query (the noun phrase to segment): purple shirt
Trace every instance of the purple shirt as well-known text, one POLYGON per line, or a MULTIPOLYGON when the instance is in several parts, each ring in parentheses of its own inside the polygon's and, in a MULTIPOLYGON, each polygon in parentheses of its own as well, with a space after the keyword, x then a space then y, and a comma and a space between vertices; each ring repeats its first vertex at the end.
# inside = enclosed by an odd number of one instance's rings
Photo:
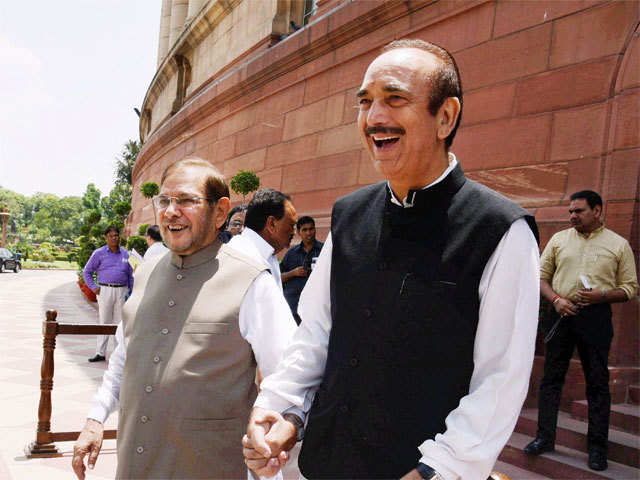
POLYGON ((90 289, 94 290, 98 287, 93 280, 93 272, 97 271, 99 284, 110 284, 127 285, 131 291, 133 284, 132 268, 128 261, 129 255, 126 249, 120 247, 117 253, 112 252, 107 245, 106 245, 95 250, 83 269, 83 275, 85 282, 90 289))

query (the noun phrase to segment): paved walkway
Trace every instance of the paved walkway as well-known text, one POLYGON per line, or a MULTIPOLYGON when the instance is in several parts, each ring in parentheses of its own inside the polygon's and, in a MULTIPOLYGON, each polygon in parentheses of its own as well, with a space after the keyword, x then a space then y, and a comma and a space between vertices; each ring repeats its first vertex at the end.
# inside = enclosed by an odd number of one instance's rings
MULTIPOLYGON (((58 311, 58 321, 66 323, 97 323, 97 311, 84 298, 76 284, 76 272, 24 270, 18 274, 0 273, 0 480, 32 480, 37 479, 58 480, 75 478, 70 465, 73 442, 62 442, 57 444, 64 457, 47 459, 25 459, 23 448, 35 438, 38 404, 40 395, 39 384, 42 355, 42 325, 46 310, 52 308, 58 311)), ((56 343, 55 358, 54 388, 52 396, 52 431, 77 431, 83 426, 90 402, 102 377, 106 364, 88 364, 87 359, 95 353, 95 336, 59 336, 56 343)), ((116 473, 115 440, 106 440, 95 470, 86 477, 92 480, 112 479, 116 473)), ((115 428, 118 416, 113 414, 107 423, 107 428, 115 428)), ((110 341, 109 350, 114 348, 110 341)))

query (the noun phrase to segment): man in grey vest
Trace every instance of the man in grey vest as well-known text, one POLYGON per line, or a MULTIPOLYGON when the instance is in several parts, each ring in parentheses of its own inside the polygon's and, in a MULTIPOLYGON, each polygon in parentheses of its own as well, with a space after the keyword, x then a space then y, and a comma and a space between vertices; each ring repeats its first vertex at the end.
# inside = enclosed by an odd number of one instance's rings
POLYGON ((512 201, 466 178, 459 162, 449 150, 460 121, 462 93, 457 65, 446 49, 418 40, 405 40, 391 43, 369 66, 356 99, 359 104, 358 129, 375 167, 388 181, 361 189, 336 201, 332 214, 331 231, 300 299, 298 312, 303 320, 275 373, 264 380, 242 443, 249 467, 261 474, 273 474, 287 458, 286 449, 305 434, 298 465, 306 478, 382 478, 468 480, 485 480, 514 427, 527 390, 534 352, 539 296, 537 228, 531 215, 512 201), (304 433, 302 419, 280 414, 294 405, 309 415, 304 433))
POLYGON ((219 230, 224 223, 229 209, 229 192, 223 176, 207 161, 192 158, 180 161, 168 167, 163 174, 159 193, 153 201, 163 238, 172 253, 146 261, 137 269, 134 289, 123 310, 123 328, 118 331, 119 340, 85 426, 75 446, 72 465, 79 480, 85 477, 84 457, 89 454, 88 465, 92 469, 99 453, 103 435, 103 422, 119 401, 118 448, 118 479, 145 478, 243 478, 247 473, 238 440, 242 435, 257 389, 255 383, 256 363, 265 375, 273 372, 296 326, 286 302, 264 265, 222 243, 218 238, 219 230))

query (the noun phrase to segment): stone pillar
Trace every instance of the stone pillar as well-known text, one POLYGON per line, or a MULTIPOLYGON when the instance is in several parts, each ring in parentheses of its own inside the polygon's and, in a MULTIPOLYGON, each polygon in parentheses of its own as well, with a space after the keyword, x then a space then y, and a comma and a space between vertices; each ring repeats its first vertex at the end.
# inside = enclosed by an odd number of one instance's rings
POLYGON ((157 62, 158 66, 161 64, 168 52, 169 48, 170 25, 171 19, 171 14, 172 0, 163 0, 162 5, 159 35, 158 57, 157 62))
POLYGON ((188 11, 187 20, 191 19, 198 14, 202 7, 206 2, 208 0, 189 0, 188 11))
POLYGON ((182 31, 185 21, 187 17, 189 0, 173 0, 171 9, 170 32, 168 50, 171 50, 182 31))

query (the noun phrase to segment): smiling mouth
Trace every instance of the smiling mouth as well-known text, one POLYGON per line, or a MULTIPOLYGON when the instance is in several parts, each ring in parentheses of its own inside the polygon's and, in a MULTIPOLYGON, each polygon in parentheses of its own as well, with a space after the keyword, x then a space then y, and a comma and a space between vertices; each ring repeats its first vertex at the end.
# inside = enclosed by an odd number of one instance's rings
POLYGON ((386 137, 382 137, 378 138, 371 137, 374 143, 377 148, 382 149, 387 148, 393 145, 399 141, 400 137, 396 136, 390 136, 386 137))
POLYGON ((167 228, 169 231, 174 232, 178 232, 183 230, 187 228, 186 226, 182 225, 168 225, 167 228))

